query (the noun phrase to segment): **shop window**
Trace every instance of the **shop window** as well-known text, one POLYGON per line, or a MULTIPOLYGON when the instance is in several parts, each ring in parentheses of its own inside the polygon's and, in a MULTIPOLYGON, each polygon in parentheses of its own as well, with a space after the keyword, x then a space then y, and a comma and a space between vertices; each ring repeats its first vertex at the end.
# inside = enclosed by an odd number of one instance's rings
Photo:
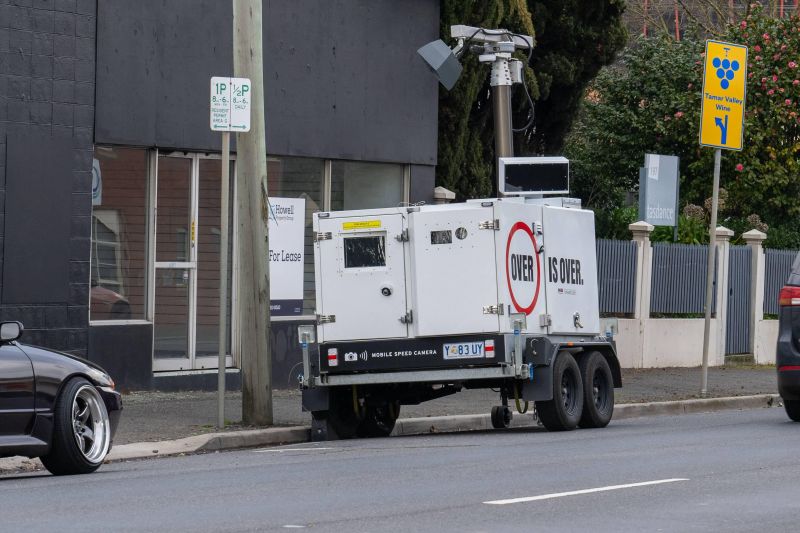
POLYGON ((119 293, 122 283, 120 256, 120 251, 118 213, 113 210, 106 211, 102 210, 94 210, 92 220, 93 245, 92 250, 92 276, 93 286, 103 287, 119 293))
POLYGON ((305 198, 304 262, 303 267, 303 294, 302 315, 310 315, 315 312, 314 251, 312 232, 312 213, 323 210, 323 187, 325 162, 321 159, 290 157, 269 157, 268 162, 268 194, 272 197, 305 198))
POLYGON ((147 210, 148 152, 142 149, 95 147, 93 171, 91 265, 90 320, 145 319, 146 304, 147 248, 146 244, 147 210))
POLYGON ((392 164, 345 161, 333 161, 331 168, 331 210, 349 210, 388 207, 396 207, 404 201, 404 166, 399 164, 392 164))

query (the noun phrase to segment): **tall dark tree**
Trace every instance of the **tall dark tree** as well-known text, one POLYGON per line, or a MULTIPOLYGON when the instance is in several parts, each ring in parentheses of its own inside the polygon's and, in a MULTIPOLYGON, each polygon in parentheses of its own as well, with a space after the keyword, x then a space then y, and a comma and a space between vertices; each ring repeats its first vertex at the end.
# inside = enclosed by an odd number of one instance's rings
MULTIPOLYGON (((517 33, 533 35, 536 41, 531 63, 526 69, 526 82, 530 93, 536 104, 533 127, 523 134, 515 134, 515 154, 522 155, 553 153, 560 151, 581 97, 588 83, 602 66, 612 61, 615 53, 624 45, 626 33, 620 21, 625 0, 441 0, 441 35, 449 42, 450 25, 461 24, 489 28, 504 28, 517 33)), ((462 198, 488 196, 494 193, 494 135, 488 66, 479 64, 474 54, 464 54, 461 59, 464 69, 463 75, 452 91, 440 90, 437 183, 454 191, 462 198)), ((522 127, 530 118, 531 110, 523 91, 515 86, 512 104, 514 127, 522 127)), ((527 59, 525 52, 517 52, 518 59, 527 59)))
POLYGON ((622 21, 622 16, 625 6, 624 0, 540 0, 528 2, 537 36, 537 43, 531 65, 536 76, 540 93, 537 102, 534 124, 535 128, 525 147, 529 153, 554 155, 560 153, 588 84, 598 73, 601 68, 614 60, 616 53, 626 45, 627 33, 622 21))

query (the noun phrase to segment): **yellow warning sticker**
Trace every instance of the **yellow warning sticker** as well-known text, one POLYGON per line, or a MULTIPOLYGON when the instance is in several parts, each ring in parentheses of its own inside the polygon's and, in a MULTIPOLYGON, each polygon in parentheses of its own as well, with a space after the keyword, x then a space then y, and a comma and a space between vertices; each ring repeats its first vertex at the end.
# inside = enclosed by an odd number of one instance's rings
POLYGON ((365 220, 363 221, 359 221, 345 222, 342 224, 343 230, 373 229, 381 228, 381 220, 365 220))

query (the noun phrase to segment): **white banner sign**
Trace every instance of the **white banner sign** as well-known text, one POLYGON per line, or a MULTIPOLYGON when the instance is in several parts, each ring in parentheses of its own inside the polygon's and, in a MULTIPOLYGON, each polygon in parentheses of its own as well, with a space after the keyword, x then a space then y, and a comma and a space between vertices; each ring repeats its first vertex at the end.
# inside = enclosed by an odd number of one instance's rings
POLYGON ((270 197, 271 210, 269 224, 269 244, 271 312, 275 316, 298 315, 302 314, 303 298, 304 250, 305 214, 305 198, 284 198, 270 197))

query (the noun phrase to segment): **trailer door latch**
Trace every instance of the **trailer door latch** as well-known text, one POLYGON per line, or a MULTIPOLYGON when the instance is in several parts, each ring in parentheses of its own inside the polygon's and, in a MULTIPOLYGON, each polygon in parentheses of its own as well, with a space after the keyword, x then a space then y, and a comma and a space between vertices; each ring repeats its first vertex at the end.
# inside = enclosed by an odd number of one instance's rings
POLYGON ((504 304, 500 303, 501 304, 493 305, 483 306, 483 314, 489 314, 504 315, 504 304))
POLYGON ((332 236, 331 232, 318 232, 316 233, 315 233, 313 238, 314 242, 317 242, 325 240, 331 240, 332 236))
POLYGON ((336 316, 334 315, 317 315, 317 323, 320 324, 331 323, 335 323, 336 321, 336 316))
POLYGON ((496 231, 500 231, 500 222, 498 218, 493 220, 483 221, 479 223, 479 229, 487 229, 496 231))
POLYGON ((404 324, 409 324, 413 323, 413 314, 412 310, 408 310, 405 314, 399 318, 399 321, 404 324))
POLYGON ((410 238, 408 229, 403 229, 400 234, 396 235, 395 239, 400 242, 409 242, 410 238))

